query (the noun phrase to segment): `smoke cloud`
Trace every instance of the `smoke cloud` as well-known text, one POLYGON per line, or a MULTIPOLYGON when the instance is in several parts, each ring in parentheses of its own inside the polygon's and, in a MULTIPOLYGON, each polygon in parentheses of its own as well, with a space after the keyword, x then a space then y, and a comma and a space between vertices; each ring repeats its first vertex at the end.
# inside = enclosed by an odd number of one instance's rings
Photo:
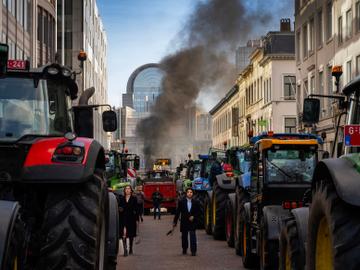
MULTIPOLYGON (((175 129, 185 122, 187 115, 186 111, 195 104, 200 92, 211 95, 218 99, 232 87, 236 79, 236 70, 233 62, 236 47, 245 43, 250 39, 275 29, 264 29, 275 19, 278 23, 280 19, 270 7, 266 10, 257 2, 241 0, 210 0, 199 2, 184 27, 179 33, 177 40, 181 45, 179 50, 173 54, 166 57, 160 63, 161 67, 165 72, 163 83, 163 91, 152 108, 150 117, 146 118, 139 122, 137 129, 138 136, 142 137, 145 145, 144 152, 147 167, 149 168, 152 159, 160 156, 162 149, 170 149, 176 138, 171 138, 170 134, 180 137, 186 137, 184 127, 175 129)), ((284 0, 281 9, 287 6, 292 7, 290 1, 284 0)), ((185 157, 187 153, 183 153, 185 157)))

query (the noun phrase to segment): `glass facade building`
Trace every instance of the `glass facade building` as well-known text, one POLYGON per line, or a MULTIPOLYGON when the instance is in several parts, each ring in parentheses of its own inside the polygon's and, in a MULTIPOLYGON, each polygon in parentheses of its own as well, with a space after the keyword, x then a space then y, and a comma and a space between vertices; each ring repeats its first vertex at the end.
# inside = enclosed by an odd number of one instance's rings
POLYGON ((161 69, 158 64, 147 64, 140 67, 133 72, 128 81, 127 88, 127 93, 123 95, 123 107, 129 107, 133 109, 137 112, 141 114, 145 114, 150 112, 152 106, 162 91, 162 81, 164 77, 164 73, 161 69))
POLYGON ((163 72, 158 68, 154 67, 150 67, 141 71, 136 77, 134 81, 133 88, 133 103, 134 109, 138 112, 148 112, 156 100, 161 91, 161 85, 163 77, 163 72))

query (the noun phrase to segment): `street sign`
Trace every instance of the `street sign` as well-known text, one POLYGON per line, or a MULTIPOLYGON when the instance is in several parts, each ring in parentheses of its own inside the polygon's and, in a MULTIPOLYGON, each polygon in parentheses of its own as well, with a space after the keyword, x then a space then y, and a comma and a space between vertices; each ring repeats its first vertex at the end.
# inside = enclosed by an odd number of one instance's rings
POLYGON ((8 60, 7 63, 7 68, 10 70, 26 70, 28 69, 27 65, 28 67, 27 61, 19 60, 8 60))
POLYGON ((348 146, 360 146, 360 125, 345 125, 344 129, 345 145, 348 146))

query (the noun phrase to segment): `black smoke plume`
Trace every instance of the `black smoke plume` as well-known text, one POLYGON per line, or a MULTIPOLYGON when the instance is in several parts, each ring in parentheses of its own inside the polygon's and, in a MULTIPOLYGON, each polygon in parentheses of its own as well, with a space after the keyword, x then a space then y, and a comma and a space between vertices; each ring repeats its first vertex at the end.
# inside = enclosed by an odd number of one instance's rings
MULTIPOLYGON (((158 156, 167 144, 167 150, 171 149, 171 139, 169 135, 173 127, 185 120, 187 111, 195 102, 200 92, 215 90, 215 99, 227 92, 233 85, 236 79, 236 70, 232 60, 234 56, 236 47, 245 43, 250 39, 264 34, 271 29, 265 28, 275 20, 277 23, 280 19, 274 10, 274 6, 269 8, 270 1, 220 0, 199 1, 177 39, 181 49, 163 59, 160 64, 165 73, 163 84, 163 91, 152 108, 150 117, 140 121, 137 127, 137 134, 144 139, 144 151, 146 166, 149 168, 152 159, 158 156), (266 3, 267 10, 260 5, 266 3)), ((278 11, 287 7, 292 8, 292 1, 282 0, 281 4, 276 7, 278 11)), ((184 135, 185 130, 177 130, 175 134, 184 135)), ((185 157, 187 153, 183 153, 185 157)))

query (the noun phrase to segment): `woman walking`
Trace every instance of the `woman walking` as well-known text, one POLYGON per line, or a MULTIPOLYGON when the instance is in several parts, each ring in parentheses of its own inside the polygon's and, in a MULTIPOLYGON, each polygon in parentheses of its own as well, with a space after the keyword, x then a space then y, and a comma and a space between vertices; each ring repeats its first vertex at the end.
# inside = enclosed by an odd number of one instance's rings
POLYGON ((129 238, 129 255, 133 254, 133 241, 136 236, 137 223, 139 220, 137 200, 135 196, 133 196, 133 192, 132 187, 129 185, 124 188, 124 196, 119 199, 119 212, 120 234, 122 238, 124 250, 124 256, 128 256, 127 243, 127 238, 129 238))

